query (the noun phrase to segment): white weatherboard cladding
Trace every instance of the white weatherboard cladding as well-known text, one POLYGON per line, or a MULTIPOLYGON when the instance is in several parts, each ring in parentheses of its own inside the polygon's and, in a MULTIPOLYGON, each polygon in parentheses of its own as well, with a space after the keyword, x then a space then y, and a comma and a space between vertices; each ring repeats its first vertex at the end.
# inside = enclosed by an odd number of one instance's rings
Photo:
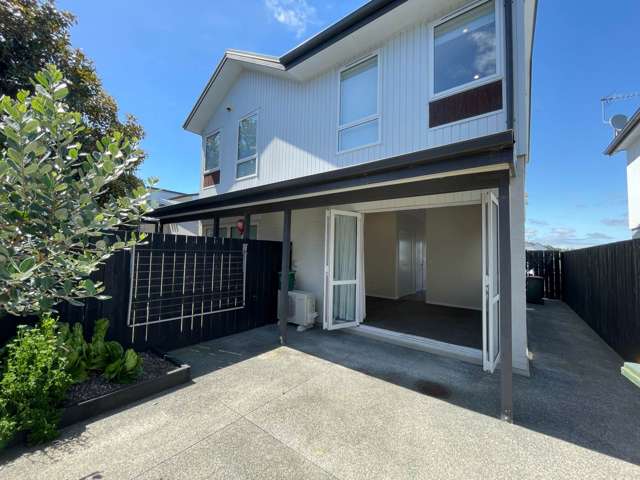
POLYGON ((203 195, 233 191, 359 164, 494 133, 505 130, 505 117, 502 111, 462 121, 432 129, 428 129, 430 35, 428 22, 416 25, 394 36, 376 48, 363 52, 360 58, 373 53, 379 54, 380 89, 381 140, 380 144, 343 153, 337 153, 339 70, 347 64, 336 65, 318 77, 303 83, 279 78, 260 72, 244 70, 212 116, 203 136, 221 129, 221 182, 215 187, 203 189, 203 195), (237 140, 238 120, 254 111, 258 112, 257 142, 258 152, 257 177, 236 181, 237 140))
POLYGON ((627 149, 627 178, 629 226, 633 233, 640 227, 640 138, 627 149))

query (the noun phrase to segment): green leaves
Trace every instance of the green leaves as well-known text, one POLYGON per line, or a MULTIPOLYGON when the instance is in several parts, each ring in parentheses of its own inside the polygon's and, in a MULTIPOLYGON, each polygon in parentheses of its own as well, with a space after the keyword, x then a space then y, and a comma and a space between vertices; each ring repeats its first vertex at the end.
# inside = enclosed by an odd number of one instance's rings
POLYGON ((77 384, 87 378, 89 372, 102 373, 108 380, 123 383, 132 381, 139 376, 142 371, 142 358, 131 349, 125 351, 120 343, 113 341, 105 341, 109 325, 109 321, 103 318, 96 321, 91 342, 87 343, 84 338, 81 324, 76 323, 71 330, 65 323, 61 326, 59 342, 62 350, 65 354, 69 371, 77 384))
POLYGON ((98 291, 95 285, 91 279, 85 279, 82 283, 83 286, 88 296, 93 297, 97 295, 98 291))
POLYGON ((85 130, 80 113, 70 111, 64 102, 69 91, 60 71, 53 65, 36 74, 36 86, 34 95, 21 90, 14 98, 0 97, 0 137, 5 142, 0 147, 0 243, 6 250, 0 270, 0 314, 4 311, 17 315, 41 314, 50 311, 56 303, 64 300, 78 306, 85 297, 105 298, 103 285, 89 278, 109 256, 142 240, 131 235, 126 240, 115 238, 118 230, 135 228, 148 209, 146 202, 147 190, 137 184, 123 190, 116 196, 106 194, 112 185, 124 177, 132 177, 141 154, 135 143, 119 132, 98 140, 94 151, 82 145, 94 145, 83 137, 85 130))
POLYGON ((6 347, 6 357, 3 376, 0 382, 0 446, 6 443, 18 431, 26 431, 30 442, 35 443, 49 440, 57 436, 57 425, 60 415, 60 405, 72 380, 67 370, 67 357, 60 354, 55 320, 45 316, 37 327, 20 326, 17 335, 6 347))
POLYGON ((33 257, 28 257, 24 259, 20 263, 19 267, 19 271, 22 273, 26 273, 32 269, 35 265, 37 260, 33 257))

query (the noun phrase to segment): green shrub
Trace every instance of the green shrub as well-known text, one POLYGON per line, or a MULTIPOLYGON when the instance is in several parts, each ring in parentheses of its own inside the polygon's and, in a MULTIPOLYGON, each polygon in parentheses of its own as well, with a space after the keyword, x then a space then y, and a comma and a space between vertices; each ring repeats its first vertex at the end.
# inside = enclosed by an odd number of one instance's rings
POLYGON ((108 365, 122 357, 123 353, 122 345, 115 341, 106 341, 105 339, 109 326, 109 321, 104 318, 96 321, 91 342, 88 349, 89 355, 88 364, 90 369, 99 372, 104 372, 108 365))
POLYGON ((106 341, 105 337, 109 327, 109 321, 104 318, 96 321, 91 342, 87 343, 84 338, 81 324, 76 323, 71 330, 65 323, 61 328, 60 345, 67 358, 68 370, 73 379, 74 383, 79 383, 87 379, 89 372, 102 373, 110 381, 117 383, 128 383, 136 379, 142 373, 142 358, 130 348, 125 352, 122 346, 116 341, 106 341))
POLYGON ((0 381, 0 446, 5 445, 17 431, 26 431, 29 443, 36 443, 51 440, 58 435, 57 427, 61 413, 59 408, 72 381, 71 375, 67 371, 67 357, 60 355, 56 323, 53 318, 45 315, 37 327, 19 326, 17 336, 6 346, 6 360, 3 377, 0 381))
POLYGON ((132 349, 127 349, 126 352, 111 363, 105 368, 104 376, 109 380, 118 383, 129 383, 136 379, 142 372, 142 358, 132 349))
POLYGON ((130 139, 118 131, 96 141, 86 142, 86 120, 80 113, 71 111, 66 103, 69 90, 61 72, 53 64, 34 75, 35 92, 20 91, 12 98, 0 94, 0 312, 6 312, 18 316, 39 315, 53 312, 55 304, 64 301, 77 305, 87 298, 105 299, 104 286, 101 282, 92 282, 91 277, 109 257, 144 240, 145 234, 131 231, 127 239, 119 233, 139 225, 142 217, 150 209, 147 203, 148 191, 141 185, 116 197, 107 195, 110 186, 125 176, 133 175, 142 155, 135 139, 130 139))
POLYGON ((84 381, 88 378, 87 364, 86 360, 88 347, 83 335, 82 325, 79 323, 75 323, 72 330, 67 323, 60 323, 58 340, 60 349, 66 357, 67 367, 67 372, 71 375, 73 383, 80 383, 84 381))

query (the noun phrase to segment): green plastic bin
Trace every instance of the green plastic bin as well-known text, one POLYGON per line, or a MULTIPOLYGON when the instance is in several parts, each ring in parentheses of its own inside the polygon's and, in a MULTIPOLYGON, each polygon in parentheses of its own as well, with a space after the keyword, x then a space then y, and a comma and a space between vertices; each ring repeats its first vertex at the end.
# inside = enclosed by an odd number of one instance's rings
MULTIPOLYGON (((295 281, 296 271, 289 271, 288 282, 288 290, 290 291, 295 289, 295 281)), ((281 285, 282 285, 281 281, 282 277, 282 272, 278 272, 279 278, 279 283, 278 288, 281 289, 281 285)))

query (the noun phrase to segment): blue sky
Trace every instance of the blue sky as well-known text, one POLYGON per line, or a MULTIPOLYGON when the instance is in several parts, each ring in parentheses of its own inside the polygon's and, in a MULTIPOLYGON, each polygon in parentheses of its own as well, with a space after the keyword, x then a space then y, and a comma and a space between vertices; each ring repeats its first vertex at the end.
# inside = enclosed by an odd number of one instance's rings
MULTIPOLYGON (((163 188, 184 191, 197 191, 199 172, 199 138, 181 129, 182 123, 225 50, 231 48, 280 55, 364 3, 360 0, 315 1, 311 0, 242 0, 233 2, 194 0, 183 2, 164 0, 89 2, 85 0, 58 0, 58 6, 74 13, 79 21, 72 31, 72 42, 92 58, 107 90, 118 101, 121 111, 135 114, 147 132, 143 147, 149 155, 139 174, 144 177, 157 176, 163 188)), ((640 91, 640 64, 637 60, 637 21, 640 16, 640 3, 635 0, 616 0, 615 8, 603 9, 600 2, 540 0, 534 54, 531 159, 527 173, 527 234, 529 240, 570 248, 630 238, 626 224, 626 183, 624 154, 609 159, 601 153, 612 137, 611 129, 602 123, 599 98, 610 94, 640 91)), ((640 98, 610 106, 607 113, 629 113, 640 105, 640 98)))

